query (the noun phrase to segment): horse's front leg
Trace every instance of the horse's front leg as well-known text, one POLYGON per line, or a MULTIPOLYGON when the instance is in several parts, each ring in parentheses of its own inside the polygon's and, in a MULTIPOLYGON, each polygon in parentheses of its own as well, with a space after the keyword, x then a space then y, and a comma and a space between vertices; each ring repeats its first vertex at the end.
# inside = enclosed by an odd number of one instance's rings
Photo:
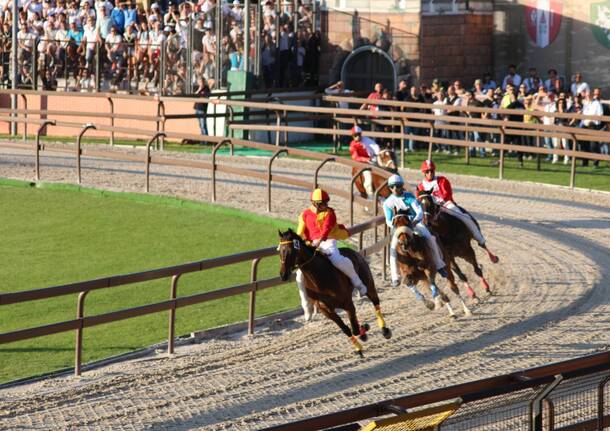
POLYGON ((301 302, 301 306, 304 312, 304 318, 305 322, 310 322, 313 318, 315 314, 315 308, 313 303, 307 294, 306 290, 305 281, 301 271, 299 269, 296 273, 296 280, 299 292, 301 302))
POLYGON ((348 326, 344 323, 334 310, 332 310, 325 304, 319 303, 320 311, 329 319, 335 322, 343 332, 349 339, 353 345, 355 353, 361 357, 363 357, 362 348, 361 344, 359 342, 348 326))
POLYGON ((358 321, 355 308, 352 301, 350 301, 346 308, 347 313, 349 318, 353 334, 358 336, 362 341, 367 341, 368 337, 367 332, 370 328, 368 324, 360 325, 358 321))

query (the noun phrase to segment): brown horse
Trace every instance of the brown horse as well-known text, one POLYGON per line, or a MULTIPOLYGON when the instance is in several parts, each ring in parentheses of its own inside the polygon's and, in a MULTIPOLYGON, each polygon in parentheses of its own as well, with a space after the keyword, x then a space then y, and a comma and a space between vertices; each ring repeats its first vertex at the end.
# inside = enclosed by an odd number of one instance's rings
MULTIPOLYGON (((393 218, 394 233, 393 234, 392 245, 396 250, 399 269, 409 289, 413 292, 417 299, 423 301, 428 309, 438 309, 445 305, 451 318, 457 317, 449 302, 449 298, 435 285, 435 278, 437 271, 432 263, 432 259, 429 253, 425 238, 416 235, 411 228, 407 211, 398 211, 393 218), (416 285, 420 280, 430 288, 434 301, 434 305, 417 290, 416 285)), ((447 278, 451 289, 458 297, 462 305, 463 310, 466 316, 470 316, 471 312, 460 294, 451 270, 449 269, 447 278)), ((448 268, 450 269, 449 257, 442 245, 440 248, 448 268)))
MULTIPOLYGON (((470 297, 476 298, 476 294, 469 284, 467 278, 456 263, 454 258, 459 257, 471 264, 476 274, 480 279, 483 285, 485 292, 491 293, 490 287, 484 276, 481 268, 478 263, 476 255, 471 245, 472 234, 466 225, 457 218, 441 211, 439 206, 435 203, 433 198, 429 192, 423 191, 419 191, 418 198, 424 211, 424 222, 439 239, 448 253, 452 268, 464 284, 470 297)), ((478 222, 473 218, 478 228, 478 222)))
MULTIPOLYGON (((396 155, 393 149, 389 145, 380 151, 377 156, 374 165, 384 169, 392 173, 397 173, 397 162, 396 155)), ((364 179, 362 175, 355 180, 355 185, 362 197, 366 199, 371 198, 368 194, 364 185, 364 179)), ((384 177, 372 173, 373 190, 377 190, 385 181, 384 177)), ((391 193, 388 187, 384 186, 382 190, 378 193, 380 197, 385 198, 391 193)), ((356 175, 360 169, 358 168, 352 168, 352 177, 356 175)))
MULTIPOLYGON (((334 267, 329 260, 314 248, 309 246, 293 230, 289 229, 283 233, 279 231, 280 241, 278 249, 280 258, 280 275, 283 280, 288 281, 294 268, 300 269, 304 278, 308 296, 325 316, 337 324, 353 345, 356 353, 362 357, 362 347, 356 338, 357 335, 362 341, 367 341, 368 324, 359 325, 352 299, 353 286, 347 276, 334 267), (351 325, 351 330, 336 313, 335 309, 342 309, 346 311, 351 325)), ((386 325, 380 310, 380 303, 371 271, 364 258, 357 252, 348 248, 341 248, 339 252, 351 260, 357 273, 367 287, 367 296, 374 305, 377 323, 386 339, 391 338, 391 331, 386 325)))

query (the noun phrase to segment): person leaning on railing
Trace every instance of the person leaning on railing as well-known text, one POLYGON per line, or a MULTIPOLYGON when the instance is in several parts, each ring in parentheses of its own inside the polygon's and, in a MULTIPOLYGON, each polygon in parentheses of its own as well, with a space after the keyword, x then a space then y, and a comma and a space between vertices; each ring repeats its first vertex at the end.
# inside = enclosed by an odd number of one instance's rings
MULTIPOLYGON (((584 96, 582 113, 586 116, 604 116, 603 108, 599 100, 595 100, 591 92, 587 91, 584 96)), ((585 119, 580 122, 580 127, 595 130, 599 130, 603 128, 603 125, 600 120, 589 119, 585 119)), ((600 152, 600 144, 596 141, 580 141, 580 144, 583 151, 598 153, 600 152)), ((588 166, 588 159, 582 159, 582 166, 588 166)), ((594 160, 594 166, 599 168, 599 160, 594 160)))

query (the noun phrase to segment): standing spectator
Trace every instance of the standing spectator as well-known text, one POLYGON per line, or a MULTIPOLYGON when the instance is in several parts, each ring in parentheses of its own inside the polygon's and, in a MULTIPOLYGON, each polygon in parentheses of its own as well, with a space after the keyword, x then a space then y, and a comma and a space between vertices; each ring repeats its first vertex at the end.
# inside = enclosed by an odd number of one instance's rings
MULTIPOLYGON (((434 94, 435 101, 432 103, 439 106, 438 108, 433 108, 432 111, 434 115, 439 117, 445 115, 446 113, 445 109, 441 108, 440 106, 447 105, 447 100, 442 87, 439 91, 434 94)), ((439 129, 438 126, 442 126, 447 123, 443 120, 439 119, 434 121, 434 136, 443 138, 447 138, 447 129, 439 129)), ((444 148, 446 152, 449 152, 448 147, 442 144, 440 144, 435 151, 437 153, 444 148)))
POLYGON ((583 97, 586 93, 590 92, 590 88, 588 84, 582 80, 582 74, 578 71, 574 76, 573 81, 571 85, 571 93, 575 96, 579 95, 583 97))
MULTIPOLYGON (((589 91, 585 93, 582 111, 583 115, 596 116, 603 116, 603 108, 600 102, 594 99, 592 93, 589 91)), ((593 141, 582 141, 580 143, 582 151, 599 153, 599 142, 593 141)), ((581 127, 596 130, 600 130, 603 126, 600 120, 589 119, 581 120, 581 127)), ((588 166, 588 159, 582 159, 582 166, 588 166)), ((595 159, 594 164, 595 168, 599 166, 599 161, 595 159)))
MULTIPOLYGON (((200 129, 202 135, 207 136, 208 134, 206 119, 208 104, 207 102, 197 102, 194 106, 195 111, 199 123, 200 129)), ((199 77, 197 83, 197 88, 195 92, 197 96, 205 98, 209 98, 211 92, 207 82, 205 78, 199 77)))
POLYGON ((124 31, 126 22, 127 7, 125 1, 119 1, 118 5, 113 9, 111 13, 111 17, 113 25, 116 30, 118 34, 122 34, 124 31))
POLYGON ((86 52, 85 59, 86 63, 85 68, 90 72, 92 68, 92 64, 95 53, 96 43, 100 40, 97 26, 94 18, 89 16, 87 23, 84 27, 84 30, 82 38, 83 42, 86 43, 86 52))
POLYGON ((409 89, 407 81, 403 79, 402 78, 399 82, 397 92, 396 90, 395 99, 398 101, 405 101, 409 93, 409 89))
POLYGON ((216 62, 216 52, 217 46, 216 35, 212 33, 212 29, 209 26, 205 28, 205 33, 202 39, 202 43, 203 51, 207 56, 209 61, 216 62))
POLYGON ((538 75, 537 69, 534 67, 530 67, 528 72, 528 76, 523 81, 521 85, 525 85, 527 94, 533 94, 538 88, 540 83, 540 79, 538 75))
MULTIPOLYGON (((465 98, 466 106, 473 108, 479 108, 483 107, 482 102, 477 99, 474 91, 470 91, 465 93, 465 98)), ((472 132, 467 132, 471 141, 477 143, 483 141, 481 134, 477 130, 472 132)), ((466 115, 471 118, 481 118, 482 114, 479 112, 474 112, 469 110, 466 115)), ((470 155, 475 156, 477 152, 477 148, 473 147, 469 149, 470 155)), ((479 150, 480 157, 485 157, 485 149, 481 147, 479 150)))
MULTIPOLYGON (((373 101, 382 99, 383 89, 383 85, 378 82, 374 86, 374 91, 368 95, 367 100, 373 101)), ((371 111, 378 111, 380 106, 370 102, 366 102, 361 105, 359 109, 367 109, 371 111)))
MULTIPOLYGON (((560 94, 556 102, 556 113, 567 113, 568 111, 566 98, 565 94, 560 94)), ((560 149, 569 150, 568 140, 564 138, 553 138, 553 144, 555 149, 560 149)), ((569 126, 569 120, 564 118, 555 118, 555 125, 565 126, 569 126)), ((555 153, 552 158, 553 165, 559 161, 559 156, 555 153)), ((563 163, 566 164, 570 161, 568 156, 564 156, 564 160, 563 163)))
POLYGON ((233 3, 233 7, 231 11, 231 15, 233 19, 237 22, 240 27, 242 26, 243 16, 243 9, 241 8, 241 4, 239 0, 234 0, 233 3))
MULTIPOLYGON (((456 91, 455 86, 448 86, 447 97, 447 105, 455 106, 457 107, 462 106, 462 100, 459 96, 456 91)), ((449 130, 449 139, 462 140, 463 138, 462 132, 453 130, 449 130)), ((446 115, 454 117, 458 117, 461 116, 461 112, 458 110, 449 110, 446 115)), ((453 154, 458 156, 459 152, 459 147, 453 147, 453 154)), ((448 147, 448 152, 452 149, 448 147)))
MULTIPOLYGON (((507 93, 508 98, 509 102, 505 109, 519 110, 523 110, 524 106, 517 98, 516 90, 511 85, 511 91, 507 93)), ((506 120, 517 123, 524 123, 524 115, 515 112, 504 116, 506 120)), ((510 134, 506 136, 506 143, 510 145, 522 145, 522 141, 520 136, 510 134)), ((517 155, 519 167, 523 167, 523 153, 517 150, 517 155)))
POLYGON ((546 86, 547 91, 553 91, 559 94, 564 88, 562 79, 558 77, 557 69, 550 68, 547 73, 549 78, 544 82, 545 88, 546 86))
MULTIPOLYGON (((419 90, 416 86, 411 86, 404 100, 404 101, 412 103, 426 103, 422 95, 419 90)), ((412 135, 421 135, 423 129, 419 128, 410 126, 405 126, 404 133, 412 135)), ((416 141, 410 137, 407 144, 407 152, 414 152, 416 148, 416 141)), ((418 113, 422 111, 418 108, 412 107, 406 107, 403 112, 414 113, 418 113)), ((408 118, 410 122, 417 122, 420 120, 408 118)), ((402 81, 406 86, 406 81, 402 81)))
POLYGON ((480 79, 476 79, 474 83, 474 87, 473 90, 475 97, 480 99, 481 98, 485 97, 487 90, 486 90, 482 80, 480 79))
POLYGON ((490 89, 494 90, 498 87, 497 86, 496 82, 492 80, 491 75, 490 73, 485 73, 483 80, 483 86, 484 90, 488 90, 490 89))
MULTIPOLYGON (((545 99, 538 97, 537 102, 538 106, 542 107, 545 113, 549 114, 553 114, 557 112, 557 102, 555 99, 555 92, 549 92, 545 99)), ((549 149, 558 147, 557 142, 558 138, 544 137, 544 146, 549 149)), ((542 121, 544 125, 552 125, 556 124, 556 118, 550 115, 546 115, 542 117, 542 121)), ((546 157, 546 161, 552 160, 552 158, 550 155, 546 157)))
POLYGON ((502 89, 506 91, 508 84, 511 84, 517 88, 518 88, 521 83, 522 79, 520 75, 516 73, 516 65, 512 64, 508 66, 508 73, 505 77, 502 84, 502 89))
POLYGON ((265 84, 266 88, 270 88, 273 87, 276 56, 276 49, 275 44, 271 38, 270 34, 265 34, 264 41, 261 56, 262 61, 263 77, 265 84))
POLYGON ((9 79, 9 70, 10 58, 12 46, 12 32, 10 24, 6 20, 2 26, 2 32, 0 36, 0 67, 2 68, 1 77, 3 83, 7 84, 9 79))
POLYGON ((285 83, 285 76, 292 61, 292 53, 294 41, 294 34, 288 24, 281 25, 281 29, 279 39, 279 86, 283 87, 285 83))

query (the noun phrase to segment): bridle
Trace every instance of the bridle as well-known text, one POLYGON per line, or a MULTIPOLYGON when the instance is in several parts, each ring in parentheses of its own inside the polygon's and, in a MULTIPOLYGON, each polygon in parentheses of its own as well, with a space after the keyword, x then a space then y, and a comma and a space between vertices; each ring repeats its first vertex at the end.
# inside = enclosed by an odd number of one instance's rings
MULTIPOLYGON (((299 240, 295 239, 291 240, 279 241, 278 250, 279 251, 281 246, 284 245, 292 245, 294 249, 300 249, 300 244, 299 240), (295 247, 295 244, 299 244, 299 245, 295 247)), ((304 263, 300 265, 295 264, 297 263, 295 258, 295 263, 291 269, 291 270, 295 268, 301 269, 307 265, 311 262, 312 262, 318 252, 318 249, 316 248, 313 253, 311 258, 309 259, 304 263)), ((282 258, 281 253, 280 256, 280 261, 282 265, 285 265, 285 259, 282 258)))

